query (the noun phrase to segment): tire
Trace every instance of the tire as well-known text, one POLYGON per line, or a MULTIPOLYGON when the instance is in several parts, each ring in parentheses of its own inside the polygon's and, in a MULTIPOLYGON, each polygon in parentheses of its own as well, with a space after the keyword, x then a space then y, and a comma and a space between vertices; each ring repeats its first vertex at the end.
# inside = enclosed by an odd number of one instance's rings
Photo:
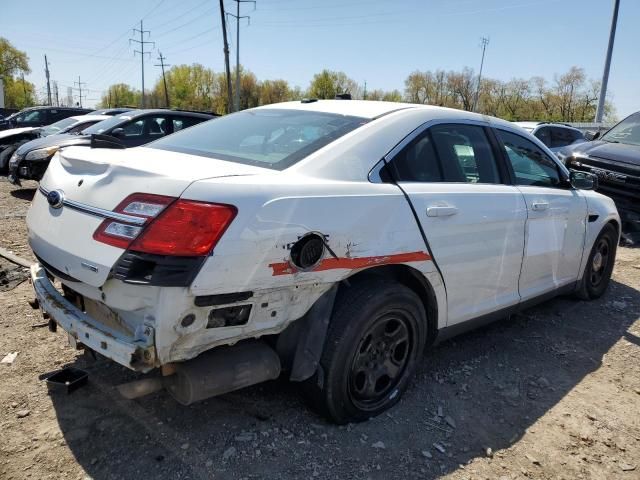
POLYGON ((381 278, 369 278, 341 288, 336 299, 318 372, 303 384, 303 389, 314 407, 330 420, 339 424, 364 421, 381 413, 396 404, 410 382, 418 362, 422 358, 426 342, 427 322, 424 306, 419 297, 410 289, 398 283, 381 278))
POLYGON ((584 300, 589 300, 596 299, 603 295, 608 286, 614 266, 615 260, 618 236, 618 232, 612 224, 607 224, 602 230, 596 239, 588 258, 584 273, 576 293, 577 297, 584 300))
POLYGON ((13 145, 10 145, 0 152, 0 173, 8 173, 8 167, 10 158, 18 147, 13 145))

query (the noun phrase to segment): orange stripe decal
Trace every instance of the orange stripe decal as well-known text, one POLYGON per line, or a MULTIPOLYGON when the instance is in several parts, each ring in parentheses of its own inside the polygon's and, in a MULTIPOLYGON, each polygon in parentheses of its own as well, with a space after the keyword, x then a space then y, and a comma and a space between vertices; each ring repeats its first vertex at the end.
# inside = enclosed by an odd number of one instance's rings
MULTIPOLYGON (((326 258, 320 261, 318 265, 310 271, 316 272, 334 269, 357 269, 381 265, 422 261, 431 260, 431 256, 425 252, 420 251, 416 252, 411 252, 379 256, 348 258, 326 258)), ((273 269, 273 276, 287 275, 298 272, 298 269, 288 262, 282 262, 268 265, 273 269)))

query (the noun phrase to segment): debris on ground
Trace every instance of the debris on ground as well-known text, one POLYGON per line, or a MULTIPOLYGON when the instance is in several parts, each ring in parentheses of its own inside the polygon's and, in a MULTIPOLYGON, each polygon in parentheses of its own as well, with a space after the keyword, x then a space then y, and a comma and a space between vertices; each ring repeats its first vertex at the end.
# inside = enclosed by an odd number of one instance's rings
POLYGON ((12 352, 3 357, 0 361, 0 363, 5 364, 12 365, 16 358, 18 354, 18 352, 12 352))

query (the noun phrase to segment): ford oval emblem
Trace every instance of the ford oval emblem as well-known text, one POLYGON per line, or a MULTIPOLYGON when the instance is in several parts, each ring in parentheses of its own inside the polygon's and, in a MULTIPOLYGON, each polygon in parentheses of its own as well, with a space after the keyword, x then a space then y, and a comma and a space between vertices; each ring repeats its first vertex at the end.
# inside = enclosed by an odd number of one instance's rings
POLYGON ((62 207, 64 202, 64 193, 60 190, 53 190, 48 193, 47 197, 47 201, 50 206, 55 209, 58 209, 62 207))

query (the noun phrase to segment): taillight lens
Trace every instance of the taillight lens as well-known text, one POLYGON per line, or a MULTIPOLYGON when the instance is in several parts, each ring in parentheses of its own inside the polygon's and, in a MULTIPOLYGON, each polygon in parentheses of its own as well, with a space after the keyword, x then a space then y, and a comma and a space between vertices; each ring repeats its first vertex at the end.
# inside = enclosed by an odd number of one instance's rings
POLYGON ((149 225, 140 236, 136 238, 130 246, 131 250, 154 254, 181 256, 199 256, 208 254, 218 242, 234 218, 237 212, 236 208, 229 205, 215 204, 180 199, 172 204, 149 225))
POLYGON ((208 254, 218 241, 238 212, 234 206, 177 199, 171 197, 148 194, 136 193, 129 196, 118 205, 113 211, 144 219, 145 223, 137 224, 119 220, 107 219, 98 228, 92 237, 96 240, 120 248, 155 254, 181 256, 199 256, 208 254))

